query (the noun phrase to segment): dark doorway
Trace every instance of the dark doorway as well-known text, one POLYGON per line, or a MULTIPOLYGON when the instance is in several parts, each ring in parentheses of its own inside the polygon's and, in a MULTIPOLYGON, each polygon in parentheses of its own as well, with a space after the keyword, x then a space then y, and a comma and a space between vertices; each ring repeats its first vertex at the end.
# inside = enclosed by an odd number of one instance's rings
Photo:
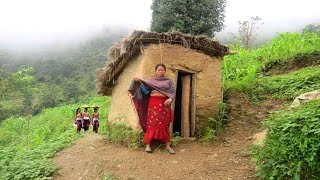
POLYGON ((174 115, 173 132, 174 134, 178 134, 181 135, 181 100, 182 92, 181 77, 181 73, 179 72, 178 74, 176 90, 175 107, 174 115))
POLYGON ((177 77, 176 95, 175 104, 174 118, 173 129, 173 133, 178 134, 185 138, 187 138, 191 136, 193 136, 192 130, 194 125, 193 122, 193 112, 194 114, 193 107, 193 102, 194 104, 193 97, 193 75, 194 74, 181 71, 179 71, 177 77))

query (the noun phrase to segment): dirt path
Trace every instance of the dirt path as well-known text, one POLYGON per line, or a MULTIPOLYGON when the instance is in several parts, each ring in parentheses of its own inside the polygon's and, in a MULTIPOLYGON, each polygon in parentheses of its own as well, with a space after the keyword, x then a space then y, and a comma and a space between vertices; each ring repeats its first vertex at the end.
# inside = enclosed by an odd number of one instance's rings
POLYGON ((67 180, 74 179, 100 179, 104 174, 121 179, 252 179, 253 175, 253 167, 250 162, 245 153, 246 149, 242 141, 230 139, 223 143, 217 145, 213 144, 204 144, 197 142, 191 142, 180 144, 176 147, 177 154, 173 155, 168 154, 162 149, 157 150, 150 154, 145 153, 143 150, 139 151, 130 150, 123 147, 111 144, 106 144, 101 135, 89 134, 77 141, 76 145, 61 152, 55 157, 54 162, 62 168, 55 177, 55 179, 63 179, 67 180))
POLYGON ((102 135, 89 133, 83 138, 78 140, 75 145, 58 153, 53 162, 62 168, 54 175, 54 179, 63 179, 67 180, 74 179, 101 179, 104 177, 107 179, 123 179, 138 180, 143 179, 147 180, 152 179, 226 179, 254 179, 254 167, 251 160, 250 149, 254 139, 254 134, 261 131, 259 122, 267 115, 270 110, 279 108, 281 103, 272 101, 263 104, 259 106, 255 105, 250 105, 245 98, 238 95, 236 99, 229 101, 230 110, 229 114, 229 123, 223 134, 219 136, 218 140, 212 143, 202 143, 198 141, 179 143, 175 149, 177 153, 175 155, 171 155, 165 152, 162 147, 156 150, 151 154, 145 153, 142 149, 138 151, 128 149, 118 145, 110 144, 106 144, 102 135))

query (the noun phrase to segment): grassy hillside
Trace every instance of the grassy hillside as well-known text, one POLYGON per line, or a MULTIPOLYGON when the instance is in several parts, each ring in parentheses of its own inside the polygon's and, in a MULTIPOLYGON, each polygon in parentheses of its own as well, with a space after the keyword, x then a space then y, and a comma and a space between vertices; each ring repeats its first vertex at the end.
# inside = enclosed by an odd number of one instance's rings
MULTIPOLYGON (((279 98, 286 98, 291 99, 295 97, 295 96, 313 89, 319 89, 319 78, 317 78, 319 74, 320 57, 319 53, 315 53, 315 58, 319 60, 312 59, 314 66, 292 74, 287 74, 276 76, 270 76, 265 72, 276 65, 287 66, 289 62, 294 60, 295 58, 305 54, 312 54, 315 52, 320 52, 320 33, 309 33, 307 32, 303 34, 291 33, 281 34, 275 39, 269 43, 258 48, 249 50, 234 47, 234 50, 238 52, 238 54, 226 57, 223 63, 223 78, 225 91, 234 90, 245 92, 251 97, 258 99, 262 98, 264 93, 270 94, 279 98)), ((308 62, 308 57, 304 59, 308 62)))
POLYGON ((248 50, 235 47, 232 48, 239 54, 235 55, 226 57, 223 63, 223 75, 225 86, 227 89, 234 84, 238 84, 239 82, 242 84, 250 84, 256 79, 264 75, 264 70, 269 68, 276 64, 281 64, 285 65, 289 61, 296 56, 300 54, 306 54, 320 51, 320 44, 319 33, 313 33, 305 32, 304 34, 292 33, 281 34, 276 38, 272 41, 258 48, 248 50))
MULTIPOLYGON (((292 33, 281 34, 271 42, 259 48, 249 50, 234 48, 239 54, 232 56, 228 56, 223 62, 224 86, 226 92, 239 91, 248 95, 253 103, 272 98, 287 100, 292 100, 300 94, 315 90, 320 90, 320 33, 314 33, 306 32, 302 34, 292 33), (277 71, 273 71, 276 67, 277 71)), ((277 112, 269 118, 264 121, 264 125, 268 130, 267 136, 263 144, 256 147, 254 153, 254 157, 256 165, 257 176, 262 179, 318 179, 320 175, 319 166, 320 158, 320 128, 319 124, 320 120, 320 100, 306 103, 296 109, 287 109, 277 112)))
POLYGON ((21 52, 17 51, 1 51, 0 60, 0 81, 3 86, 0 89, 0 121, 13 116, 23 116, 27 114, 35 115, 43 109, 61 105, 77 103, 87 99, 95 94, 95 75, 96 69, 104 66, 107 60, 107 51, 115 42, 120 40, 123 35, 129 30, 124 29, 112 30, 108 29, 104 29, 84 41, 80 39, 71 46, 64 49, 50 49, 40 53, 25 51, 21 52), (31 110, 28 110, 24 107, 31 107, 31 110), (27 77, 30 81, 25 81, 27 77))
MULTIPOLYGON (((75 117, 75 112, 76 108, 81 106, 84 104, 75 104, 67 106, 63 106, 45 110, 36 116, 29 116, 17 118, 11 118, 7 119, 1 123, 0 128, 0 179, 33 179, 49 177, 55 169, 51 161, 52 158, 56 152, 70 145, 73 141, 81 136, 76 133, 76 130, 73 124, 75 117)), ((100 128, 100 132, 105 131, 106 117, 107 113, 109 110, 109 97, 92 97, 90 101, 84 103, 87 104, 97 104, 101 107, 99 111, 101 124, 100 128)), ((89 110, 90 114, 92 114, 92 109, 89 110)))
POLYGON ((308 103, 304 103, 300 108, 288 109, 277 112, 264 122, 264 126, 269 129, 263 146, 256 146, 254 153, 255 160, 257 167, 256 166, 258 176, 263 179, 319 179, 320 175, 320 116, 320 100, 316 100, 308 103))

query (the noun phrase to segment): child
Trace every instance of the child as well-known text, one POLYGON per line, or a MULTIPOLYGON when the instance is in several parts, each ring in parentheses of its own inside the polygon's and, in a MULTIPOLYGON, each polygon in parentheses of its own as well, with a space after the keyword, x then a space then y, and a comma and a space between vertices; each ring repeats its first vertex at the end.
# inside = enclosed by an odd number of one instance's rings
POLYGON ((91 122, 90 117, 88 112, 88 108, 91 107, 87 105, 82 107, 85 108, 83 114, 83 128, 85 132, 86 133, 87 133, 90 125, 90 120, 91 122))
POLYGON ((91 106, 95 109, 94 110, 92 117, 93 117, 92 123, 93 129, 94 132, 98 133, 99 121, 99 113, 97 111, 99 107, 100 106, 95 105, 91 106))
POLYGON ((77 126, 77 132, 80 133, 83 123, 82 125, 82 119, 83 121, 82 116, 81 109, 79 108, 77 108, 76 113, 76 119, 74 124, 77 126))

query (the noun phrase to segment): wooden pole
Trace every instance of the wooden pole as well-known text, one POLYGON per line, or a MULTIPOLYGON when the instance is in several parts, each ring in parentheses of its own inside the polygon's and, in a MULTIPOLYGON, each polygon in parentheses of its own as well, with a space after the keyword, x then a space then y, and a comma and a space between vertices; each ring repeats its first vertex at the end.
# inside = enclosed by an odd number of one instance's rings
POLYGON ((189 138, 190 136, 190 91, 191 75, 186 75, 182 76, 182 90, 181 109, 181 133, 184 138, 189 138))
POLYGON ((196 124, 196 117, 195 100, 196 85, 196 81, 195 74, 192 74, 191 77, 191 85, 190 83, 191 89, 191 95, 190 99, 191 97, 190 104, 190 120, 191 126, 190 124, 191 134, 192 138, 195 134, 196 124))

